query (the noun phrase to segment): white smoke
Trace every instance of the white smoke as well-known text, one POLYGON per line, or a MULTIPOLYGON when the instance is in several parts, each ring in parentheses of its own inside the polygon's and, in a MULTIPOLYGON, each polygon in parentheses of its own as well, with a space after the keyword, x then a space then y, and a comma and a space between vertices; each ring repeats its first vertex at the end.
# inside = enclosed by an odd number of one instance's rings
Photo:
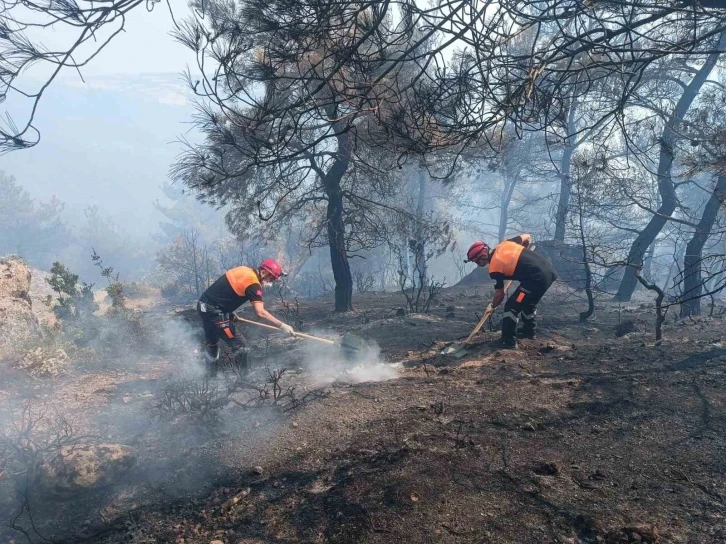
POLYGON ((196 326, 177 318, 172 318, 159 322, 158 317, 149 317, 158 323, 154 325, 157 331, 154 336, 154 340, 157 344, 159 349, 168 357, 173 360, 177 371, 192 377, 200 377, 204 374, 203 357, 201 350, 200 334, 201 322, 196 326))
MULTIPOLYGON (((306 342, 304 353, 305 364, 311 375, 311 386, 323 386, 337 381, 349 383, 374 382, 394 379, 399 376, 399 370, 397 366, 384 362, 381 358, 379 345, 372 343, 367 343, 358 350, 348 350, 342 348, 338 345, 330 346, 310 340, 299 340, 306 342)), ((324 331, 316 331, 311 334, 329 338, 334 337, 331 333, 324 331)))

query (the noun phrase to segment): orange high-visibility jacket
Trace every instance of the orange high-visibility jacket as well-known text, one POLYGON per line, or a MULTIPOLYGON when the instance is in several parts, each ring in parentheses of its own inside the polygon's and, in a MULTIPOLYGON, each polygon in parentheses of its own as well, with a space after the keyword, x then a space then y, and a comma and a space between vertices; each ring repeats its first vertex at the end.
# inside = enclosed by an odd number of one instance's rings
POLYGON ((245 266, 240 266, 229 270, 225 274, 226 277, 235 293, 240 296, 245 296, 247 288, 254 284, 259 284, 260 282, 256 272, 252 268, 245 266))
POLYGON ((503 242, 496 246, 491 256, 489 264, 489 273, 500 273, 509 278, 514 275, 522 251, 529 245, 532 237, 528 234, 521 234, 521 235, 503 242))
POLYGON ((246 302, 262 301, 263 291, 260 278, 255 270, 246 266, 239 266, 229 270, 206 289, 200 297, 200 301, 225 313, 230 313, 246 302))

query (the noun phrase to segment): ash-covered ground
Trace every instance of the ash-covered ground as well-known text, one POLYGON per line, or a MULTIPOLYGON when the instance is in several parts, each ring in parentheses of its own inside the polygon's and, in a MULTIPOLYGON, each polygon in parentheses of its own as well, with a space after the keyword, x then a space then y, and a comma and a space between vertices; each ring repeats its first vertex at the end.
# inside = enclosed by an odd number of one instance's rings
POLYGON ((228 542, 722 542, 726 538, 725 417, 726 341, 721 317, 667 318, 662 345, 654 346, 652 301, 647 295, 625 306, 599 300, 595 316, 583 325, 577 319, 584 303, 562 287, 549 294, 540 307, 540 338, 522 341, 517 353, 495 349, 496 331, 486 330, 462 359, 439 355, 446 343, 463 338, 471 330, 486 302, 472 290, 445 289, 432 313, 396 316, 400 294, 361 295, 355 313, 334 317, 330 301, 306 301, 299 307, 306 331, 332 335, 353 332, 378 346, 354 361, 312 343, 244 329, 255 346, 250 376, 222 375, 205 383, 194 351, 199 327, 189 312, 153 311, 144 316, 161 331, 150 347, 130 346, 127 353, 114 359, 77 363, 70 374, 49 380, 33 379, 8 365, 1 384, 6 426, 28 401, 68 418, 78 435, 131 447, 137 457, 137 467, 107 488, 61 498, 5 471, 2 478, 4 519, 16 527, 3 529, 4 539, 56 540, 72 542, 228 542), (174 401, 174 395, 211 403, 206 413, 174 401))

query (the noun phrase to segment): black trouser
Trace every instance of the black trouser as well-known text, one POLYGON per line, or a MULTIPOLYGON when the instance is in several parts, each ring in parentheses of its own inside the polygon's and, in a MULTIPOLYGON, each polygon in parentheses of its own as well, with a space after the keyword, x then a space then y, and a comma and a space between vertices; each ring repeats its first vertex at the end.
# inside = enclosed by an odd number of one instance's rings
POLYGON ((504 314, 502 322, 502 338, 507 339, 512 339, 516 337, 517 327, 520 314, 523 320, 523 333, 526 335, 534 335, 536 328, 536 307, 538 303, 552 284, 552 282, 546 280, 544 281, 523 281, 506 302, 504 308, 504 314))
POLYGON ((230 320, 229 315, 214 307, 200 301, 197 305, 197 311, 202 321, 205 334, 205 355, 209 363, 216 363, 219 357, 219 351, 218 342, 220 338, 231 348, 233 357, 237 365, 241 367, 246 367, 248 350, 246 338, 236 330, 235 323, 230 320))

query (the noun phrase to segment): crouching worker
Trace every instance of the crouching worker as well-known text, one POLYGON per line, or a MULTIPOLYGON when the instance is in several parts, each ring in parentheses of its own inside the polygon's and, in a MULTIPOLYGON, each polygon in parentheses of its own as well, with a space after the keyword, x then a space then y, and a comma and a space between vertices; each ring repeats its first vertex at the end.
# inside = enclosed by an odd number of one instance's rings
POLYGON ((535 338, 536 330, 536 310, 537 304, 552 284, 557 279, 557 275, 550 261, 545 257, 529 249, 532 237, 528 234, 522 234, 501 243, 491 250, 485 242, 479 241, 472 244, 467 253, 467 259, 481 267, 489 266, 489 275, 495 282, 493 302, 489 305, 493 308, 499 307, 504 298, 504 281, 511 279, 519 281, 519 286, 506 302, 503 315, 501 345, 506 348, 517 349, 517 330, 520 314, 524 323, 519 336, 526 338, 535 338))
POLYGON ((292 336, 296 335, 293 328, 277 319, 264 308, 263 299, 263 286, 270 286, 284 275, 281 267, 275 260, 267 259, 262 262, 256 270, 246 266, 237 267, 229 270, 209 287, 201 296, 197 306, 197 311, 202 321, 205 334, 205 342, 204 351, 208 369, 214 375, 219 357, 218 342, 220 338, 226 342, 231 349, 235 365, 242 371, 246 371, 248 366, 248 348, 246 338, 236 330, 233 311, 246 302, 250 302, 257 317, 265 320, 292 336))

